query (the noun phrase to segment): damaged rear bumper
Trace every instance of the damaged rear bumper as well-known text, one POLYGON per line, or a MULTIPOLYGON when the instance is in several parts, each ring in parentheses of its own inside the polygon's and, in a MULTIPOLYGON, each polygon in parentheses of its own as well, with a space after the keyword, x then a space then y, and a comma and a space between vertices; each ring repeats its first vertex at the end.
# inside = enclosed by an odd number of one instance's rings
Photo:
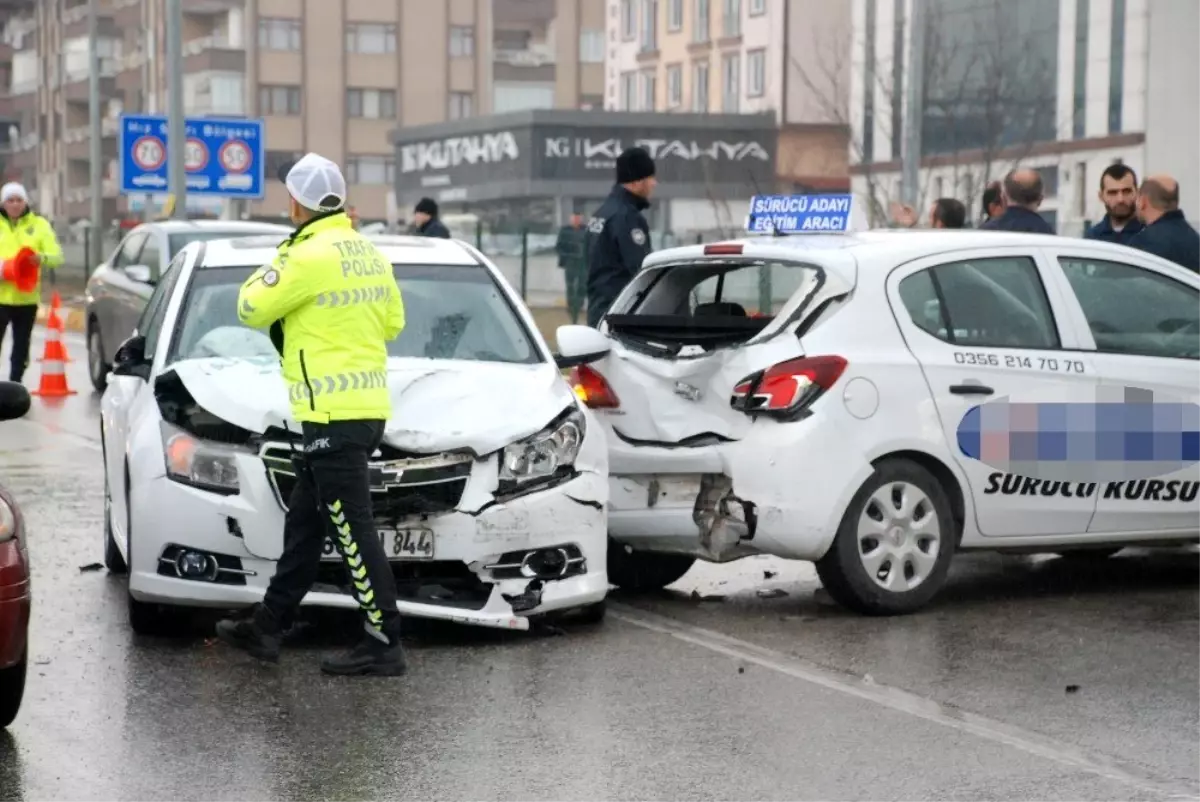
POLYGON ((791 559, 818 560, 828 550, 849 500, 873 470, 868 460, 845 445, 850 442, 836 425, 814 421, 793 425, 764 421, 755 425, 741 441, 694 447, 635 446, 616 438, 610 438, 609 532, 615 540, 645 550, 690 554, 714 562, 724 562, 755 554, 769 554, 791 559))

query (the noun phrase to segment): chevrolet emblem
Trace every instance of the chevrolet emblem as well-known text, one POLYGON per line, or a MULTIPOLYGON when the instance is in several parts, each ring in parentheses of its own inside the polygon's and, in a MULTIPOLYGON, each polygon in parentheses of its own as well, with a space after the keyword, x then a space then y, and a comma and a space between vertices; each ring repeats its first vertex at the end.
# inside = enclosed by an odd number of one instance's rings
POLYGON ((694 402, 699 401, 702 397, 702 393, 700 389, 683 382, 676 382, 674 389, 675 394, 688 400, 694 402))

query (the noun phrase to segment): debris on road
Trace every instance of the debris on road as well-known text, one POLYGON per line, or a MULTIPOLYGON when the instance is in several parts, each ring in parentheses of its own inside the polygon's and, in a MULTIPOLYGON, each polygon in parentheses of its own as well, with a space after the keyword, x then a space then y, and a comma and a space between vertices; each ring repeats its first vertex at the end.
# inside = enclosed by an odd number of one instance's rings
POLYGON ((1066 693, 1071 694, 1077 693, 1080 689, 1080 686, 1076 684, 1070 684, 1066 686, 1065 691, 1066 693))
POLYGON ((764 570, 763 573, 763 577, 766 581, 774 578, 778 575, 776 571, 764 570))
POLYGON ((726 595, 714 594, 705 594, 703 595, 698 591, 693 590, 690 597, 691 601, 700 603, 705 602, 721 602, 726 599, 726 595))
POLYGON ((82 573, 89 572, 93 572, 101 570, 104 566, 100 563, 97 562, 84 565, 79 567, 79 571, 82 573))
POLYGON ((757 591, 758 597, 764 599, 778 598, 788 596, 788 593, 782 589, 778 588, 764 588, 757 591))

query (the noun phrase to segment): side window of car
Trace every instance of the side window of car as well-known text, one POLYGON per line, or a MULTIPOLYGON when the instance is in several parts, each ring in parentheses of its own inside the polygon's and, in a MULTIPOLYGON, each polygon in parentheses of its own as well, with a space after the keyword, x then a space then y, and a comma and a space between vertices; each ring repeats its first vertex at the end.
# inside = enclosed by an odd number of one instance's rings
POLYGON ((161 263, 161 251, 158 238, 152 234, 148 236, 139 256, 138 257, 138 263, 145 265, 150 268, 152 278, 157 281, 160 277, 161 263))
POLYGON ((148 236, 145 232, 137 232, 128 236, 119 248, 114 257, 112 265, 115 268, 124 268, 138 263, 139 254, 148 236))
POLYGON ((181 272, 182 259, 175 259, 168 267, 161 280, 156 287, 144 316, 146 327, 144 331, 139 323, 139 330, 146 338, 145 352, 149 357, 156 352, 158 341, 161 336, 164 319, 181 272))
POLYGON ((914 324, 930 334, 951 344, 978 347, 1057 349, 1060 345, 1056 324, 1035 263, 1030 257, 1004 257, 962 261, 936 266, 911 275, 902 280, 898 288, 901 300, 914 324))
POLYGON ((1200 291, 1150 270, 1125 264, 1075 257, 1062 257, 1060 263, 1078 300, 1095 340, 1097 352, 1189 359, 1200 359, 1200 291))

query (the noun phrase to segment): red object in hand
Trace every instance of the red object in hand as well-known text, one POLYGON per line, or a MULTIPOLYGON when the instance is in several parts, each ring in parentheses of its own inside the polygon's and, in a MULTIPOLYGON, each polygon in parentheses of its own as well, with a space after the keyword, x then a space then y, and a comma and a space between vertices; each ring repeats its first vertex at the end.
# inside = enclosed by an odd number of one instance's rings
POLYGON ((4 262, 2 274, 0 278, 16 284, 18 291, 23 292, 32 292, 37 285, 40 267, 40 262, 32 249, 24 247, 12 258, 4 262))

